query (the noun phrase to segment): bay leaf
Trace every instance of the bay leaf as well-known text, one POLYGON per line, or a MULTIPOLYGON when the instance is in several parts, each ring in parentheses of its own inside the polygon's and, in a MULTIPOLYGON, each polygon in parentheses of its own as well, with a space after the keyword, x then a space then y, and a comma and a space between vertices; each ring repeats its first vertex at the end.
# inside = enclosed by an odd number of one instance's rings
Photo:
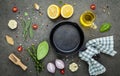
POLYGON ((48 53, 49 49, 49 45, 48 45, 47 41, 43 41, 38 45, 37 52, 37 58, 38 60, 42 60, 48 53))

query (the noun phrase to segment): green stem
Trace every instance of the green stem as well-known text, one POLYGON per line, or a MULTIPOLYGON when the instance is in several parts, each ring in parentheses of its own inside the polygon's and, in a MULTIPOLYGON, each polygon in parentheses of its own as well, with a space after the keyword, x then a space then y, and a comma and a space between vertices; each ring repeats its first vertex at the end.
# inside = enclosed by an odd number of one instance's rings
POLYGON ((34 60, 35 64, 36 71, 40 72, 41 71, 42 71, 44 67, 43 66, 42 62, 38 60, 37 59, 37 54, 36 56, 37 53, 34 45, 31 46, 31 47, 27 49, 28 52, 33 60, 34 60))

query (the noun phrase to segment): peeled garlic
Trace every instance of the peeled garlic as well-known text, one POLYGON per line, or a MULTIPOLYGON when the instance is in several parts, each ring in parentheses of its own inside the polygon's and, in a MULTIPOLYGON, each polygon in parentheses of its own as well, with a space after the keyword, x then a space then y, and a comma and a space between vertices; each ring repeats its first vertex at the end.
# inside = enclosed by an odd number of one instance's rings
POLYGON ((56 59, 55 62, 56 67, 59 69, 63 69, 65 66, 63 61, 59 59, 56 59))
POLYGON ((8 26, 10 29, 14 29, 17 28, 17 21, 15 20, 9 20, 8 25, 8 26))
POLYGON ((69 66, 69 70, 72 72, 74 72, 78 70, 78 65, 75 63, 71 63, 69 66))
POLYGON ((38 4, 36 3, 34 3, 34 8, 37 10, 41 9, 40 8, 38 4))
POLYGON ((55 73, 55 65, 52 63, 48 63, 47 66, 47 70, 51 73, 55 73))

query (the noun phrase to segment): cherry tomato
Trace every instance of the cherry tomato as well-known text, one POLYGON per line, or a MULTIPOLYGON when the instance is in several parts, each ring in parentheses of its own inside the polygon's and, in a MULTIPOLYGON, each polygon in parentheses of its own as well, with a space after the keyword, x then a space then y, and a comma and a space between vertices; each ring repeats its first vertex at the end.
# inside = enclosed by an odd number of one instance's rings
POLYGON ((93 11, 94 10, 96 9, 96 5, 95 4, 91 4, 90 7, 93 11))
POLYGON ((65 74, 65 70, 63 69, 61 69, 60 72, 61 74, 65 74))
POLYGON ((18 46, 17 48, 18 52, 20 52, 24 49, 23 48, 22 46, 18 46))
POLYGON ((17 12, 18 10, 18 9, 15 5, 12 9, 13 12, 17 12))
POLYGON ((38 25, 37 24, 33 24, 32 27, 34 30, 38 29, 38 25))

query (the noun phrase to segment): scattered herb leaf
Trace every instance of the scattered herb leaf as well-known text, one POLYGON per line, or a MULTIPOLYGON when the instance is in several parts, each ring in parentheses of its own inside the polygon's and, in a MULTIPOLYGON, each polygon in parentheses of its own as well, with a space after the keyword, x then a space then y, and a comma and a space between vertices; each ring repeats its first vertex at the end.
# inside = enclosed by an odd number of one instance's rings
POLYGON ((59 4, 63 4, 63 1, 59 1, 59 4))
POLYGON ((101 27, 100 28, 100 32, 105 32, 109 30, 111 28, 111 24, 109 23, 103 23, 101 27))
POLYGON ((29 29, 29 34, 30 38, 34 38, 33 37, 34 32, 31 25, 29 29))
POLYGON ((37 52, 37 59, 40 60, 44 58, 47 54, 49 50, 49 46, 47 42, 48 41, 43 41, 38 45, 37 52))
POLYGON ((26 12, 24 12, 24 16, 28 16, 28 13, 26 12))

